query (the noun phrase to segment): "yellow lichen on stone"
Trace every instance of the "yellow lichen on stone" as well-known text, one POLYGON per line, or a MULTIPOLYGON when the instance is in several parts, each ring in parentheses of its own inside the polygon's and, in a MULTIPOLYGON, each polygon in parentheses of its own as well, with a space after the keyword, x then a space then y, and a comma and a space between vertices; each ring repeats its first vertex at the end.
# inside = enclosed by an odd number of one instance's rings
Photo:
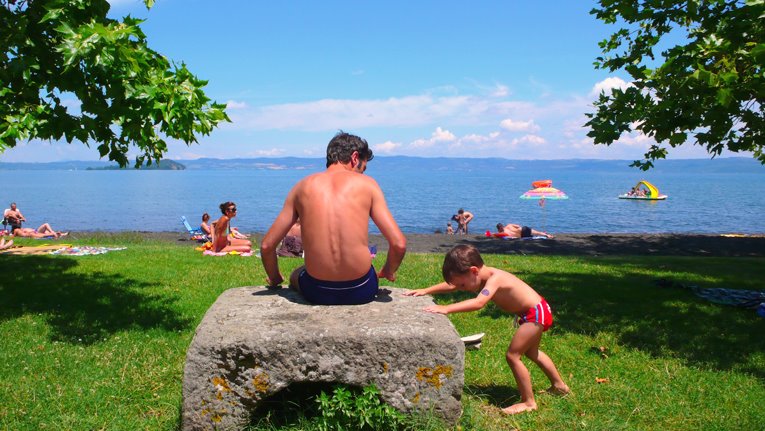
POLYGON ((388 373, 389 369, 389 364, 387 362, 383 362, 383 373, 386 374, 388 373))
POLYGON ((231 390, 228 383, 224 378, 215 376, 217 377, 212 377, 212 382, 216 390, 220 392, 230 392, 231 390))
POLYGON ((258 392, 262 393, 266 393, 269 388, 269 381, 268 376, 265 372, 261 372, 255 376, 252 380, 252 385, 258 392))
POLYGON ((413 397, 411 401, 415 404, 419 403, 421 394, 419 393, 421 392, 417 392, 414 397, 413 397))
POLYGON ((439 365, 434 368, 424 367, 420 367, 417 372, 416 377, 418 381, 423 381, 428 384, 437 388, 439 388, 442 386, 441 377, 442 375, 448 378, 452 376, 452 372, 453 370, 451 366, 443 365, 439 365))

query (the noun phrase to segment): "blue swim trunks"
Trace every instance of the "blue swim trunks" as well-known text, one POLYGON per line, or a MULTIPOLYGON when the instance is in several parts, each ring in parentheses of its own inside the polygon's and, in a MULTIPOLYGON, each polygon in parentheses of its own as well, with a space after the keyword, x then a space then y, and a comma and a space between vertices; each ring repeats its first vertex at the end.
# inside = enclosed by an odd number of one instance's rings
POLYGON ((301 293, 305 299, 314 304, 327 305, 347 305, 364 304, 373 301, 378 291, 378 278, 374 267, 371 267, 369 272, 360 278, 355 280, 347 281, 324 281, 313 278, 304 268, 300 273, 298 277, 298 282, 301 293))

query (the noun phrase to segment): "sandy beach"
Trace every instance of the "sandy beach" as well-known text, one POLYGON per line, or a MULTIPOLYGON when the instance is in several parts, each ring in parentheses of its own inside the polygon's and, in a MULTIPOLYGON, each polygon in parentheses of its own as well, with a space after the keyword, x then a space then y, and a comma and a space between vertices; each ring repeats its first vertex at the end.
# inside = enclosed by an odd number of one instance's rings
MULTIPOLYGON (((472 244, 484 253, 535 255, 587 255, 591 256, 626 255, 748 257, 765 257, 765 235, 752 235, 740 236, 701 234, 669 234, 561 234, 552 239, 540 240, 501 239, 479 235, 406 234, 408 242, 407 249, 408 253, 430 253, 443 254, 456 244, 472 244)), ((186 234, 175 232, 138 232, 141 236, 175 243, 193 245, 186 234)), ((78 232, 71 235, 69 240, 93 236, 117 236, 121 233, 89 232, 78 232)), ((387 251, 387 243, 381 235, 370 235, 370 244, 377 245, 379 251, 387 251)), ((262 234, 251 235, 259 245, 262 238, 262 234)))

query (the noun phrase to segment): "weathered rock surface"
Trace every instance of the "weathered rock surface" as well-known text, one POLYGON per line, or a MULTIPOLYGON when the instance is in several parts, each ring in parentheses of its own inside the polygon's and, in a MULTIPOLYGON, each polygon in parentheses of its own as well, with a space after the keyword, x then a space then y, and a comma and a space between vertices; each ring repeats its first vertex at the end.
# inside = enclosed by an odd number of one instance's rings
POLYGON ((423 312, 422 308, 433 303, 430 297, 404 297, 401 289, 389 287, 390 294, 380 296, 370 304, 345 306, 322 306, 308 304, 296 293, 288 289, 273 291, 260 287, 241 287, 225 291, 207 312, 199 326, 187 353, 183 383, 183 430, 240 430, 250 422, 250 415, 258 403, 295 383, 312 382, 335 382, 362 387, 374 382, 384 401, 402 411, 430 410, 453 424, 461 414, 461 397, 464 379, 464 344, 446 316, 423 312))

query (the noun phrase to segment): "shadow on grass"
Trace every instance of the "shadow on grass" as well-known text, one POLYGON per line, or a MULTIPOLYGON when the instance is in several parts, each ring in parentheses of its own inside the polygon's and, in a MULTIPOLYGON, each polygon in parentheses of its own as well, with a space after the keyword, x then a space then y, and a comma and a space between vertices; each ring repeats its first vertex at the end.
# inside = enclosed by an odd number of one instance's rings
POLYGON ((503 385, 495 385, 491 384, 485 385, 465 385, 465 392, 475 397, 485 400, 489 404, 501 408, 507 407, 519 401, 520 395, 513 382, 511 386, 503 385))
MULTIPOLYGON (((600 333, 611 333, 620 344, 646 352, 654 357, 672 357, 682 359, 690 365, 725 370, 737 369, 765 379, 765 368, 754 364, 752 358, 765 350, 765 321, 752 310, 710 303, 696 296, 689 290, 658 287, 655 268, 650 261, 637 263, 629 258, 609 258, 604 261, 594 263, 617 268, 619 271, 579 273, 568 272, 564 273, 546 272, 524 274, 520 276, 551 302, 555 319, 555 331, 589 335, 600 333)), ((755 275, 760 261, 740 262, 738 271, 730 271, 729 262, 719 263, 696 259, 689 261, 682 258, 666 258, 661 265, 666 270, 676 265, 681 273, 693 273, 718 279, 715 283, 705 282, 702 287, 750 288, 733 284, 748 278, 737 273, 750 271, 755 275)), ((506 318, 508 314, 494 307, 487 307, 480 311, 481 317, 506 318)), ((695 284, 679 277, 673 281, 688 284, 695 284)))
POLYGON ((41 313, 45 315, 51 328, 51 339, 80 344, 91 344, 116 332, 133 328, 147 329, 158 328, 171 331, 188 329, 191 323, 189 319, 181 318, 173 308, 174 299, 164 295, 152 295, 139 290, 152 285, 116 275, 97 272, 86 274, 78 274, 71 271, 79 264, 72 258, 40 256, 20 256, 4 255, 0 261, 0 271, 3 281, 0 291, 0 322, 29 313, 41 313))

